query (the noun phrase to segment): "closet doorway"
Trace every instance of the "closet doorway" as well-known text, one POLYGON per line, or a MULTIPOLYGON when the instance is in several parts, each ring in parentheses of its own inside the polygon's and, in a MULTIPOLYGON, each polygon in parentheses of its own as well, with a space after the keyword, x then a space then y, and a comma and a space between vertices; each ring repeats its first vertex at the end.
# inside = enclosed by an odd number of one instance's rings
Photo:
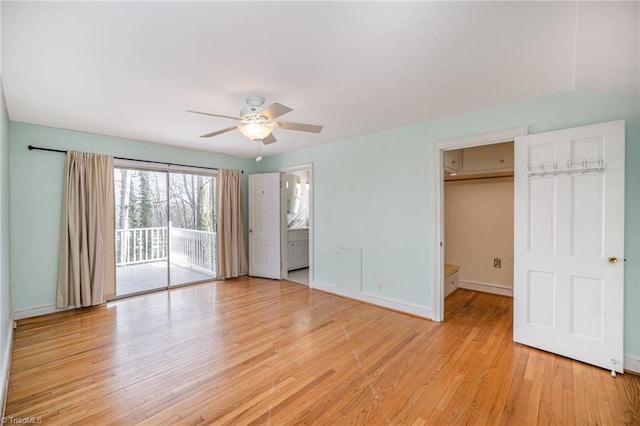
POLYGON ((114 170, 116 233, 116 298, 149 292, 187 284, 212 280, 216 278, 216 180, 215 171, 197 169, 181 170, 172 167, 170 171, 161 167, 141 168, 139 164, 133 165, 124 162, 117 164, 114 170))
MULTIPOLYGON (((444 223, 444 184, 445 152, 452 150, 515 140, 514 236, 513 341, 611 370, 613 376, 624 369, 624 321, 622 308, 624 300, 624 262, 618 261, 624 257, 624 170, 625 122, 619 120, 534 134, 520 137, 514 129, 452 141, 434 143, 434 169, 440 180, 434 184, 436 250, 435 251, 434 317, 441 322, 444 318, 444 266, 446 257, 444 223)), ((462 158, 462 170, 466 171, 462 158)))
POLYGON ((313 204, 312 163, 303 165, 280 169, 285 175, 285 187, 286 201, 284 209, 281 213, 284 222, 287 226, 283 230, 282 240, 285 248, 282 252, 282 260, 286 266, 284 278, 290 281, 309 286, 313 278, 312 259, 313 204))
POLYGON ((515 138, 526 134, 526 128, 517 128, 480 135, 434 143, 434 160, 438 161, 434 190, 435 208, 434 233, 438 246, 434 268, 434 321, 444 321, 444 299, 458 288, 462 288, 504 295, 513 295, 513 254, 514 239, 513 216, 514 206, 513 175, 514 169, 513 142, 515 138))
POLYGON ((502 295, 513 296, 514 234, 514 206, 513 141, 496 144, 444 151, 444 224, 445 298, 460 288, 502 295))

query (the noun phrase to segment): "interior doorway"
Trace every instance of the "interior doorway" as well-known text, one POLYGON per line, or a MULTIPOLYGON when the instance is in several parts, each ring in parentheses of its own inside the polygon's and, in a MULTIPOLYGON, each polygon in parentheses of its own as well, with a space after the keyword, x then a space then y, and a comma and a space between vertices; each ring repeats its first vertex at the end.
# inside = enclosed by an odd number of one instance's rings
MULTIPOLYGON (((504 185, 509 185, 509 176, 513 176, 513 142, 516 137, 525 135, 527 131, 526 127, 522 127, 467 137, 441 141, 434 144, 433 167, 435 172, 433 192, 434 205, 434 267, 433 320, 444 321, 444 298, 458 286, 475 290, 487 291, 499 294, 509 294, 509 290, 489 280, 464 281, 460 286, 460 268, 466 266, 457 264, 447 259, 446 241, 445 224, 445 179, 452 183, 453 193, 458 201, 462 200, 475 188, 470 188, 472 180, 484 190, 491 186, 484 183, 494 179, 503 184, 502 192, 504 195, 504 185), (510 161, 504 154, 505 143, 511 143, 511 156, 510 161), (496 161, 495 166, 486 166, 491 161, 496 161), (463 164, 466 149, 467 165, 463 164), (488 180, 483 182, 483 177, 488 180)), ((502 269, 502 257, 496 256, 490 265, 466 265, 475 268, 475 273, 480 276, 492 273, 491 269, 502 269)), ((456 259, 464 259, 467 263, 471 255, 463 248, 455 254, 456 259)), ((483 253, 481 257, 486 257, 488 253, 483 253)), ((511 271, 511 286, 513 276, 511 271)), ((513 200, 510 207, 513 209, 513 200)), ((458 209, 463 207, 456 205, 458 209)))
POLYGON ((312 254, 313 240, 313 171, 312 164, 305 164, 281 169, 279 171, 285 174, 285 185, 286 203, 281 212, 283 221, 287 226, 283 230, 282 240, 286 247, 283 251, 284 279, 308 286, 312 283, 313 271, 313 258, 312 254))
POLYGON ((513 297, 514 255, 514 143, 511 141, 494 144, 444 151, 444 250, 445 298, 460 288, 513 297))

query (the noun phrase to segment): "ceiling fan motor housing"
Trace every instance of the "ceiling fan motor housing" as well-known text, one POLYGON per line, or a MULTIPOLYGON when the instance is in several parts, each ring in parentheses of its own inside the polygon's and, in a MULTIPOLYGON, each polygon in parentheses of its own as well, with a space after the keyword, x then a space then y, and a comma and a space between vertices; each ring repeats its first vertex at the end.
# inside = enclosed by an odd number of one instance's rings
POLYGON ((247 106, 243 108, 240 112, 240 117, 246 119, 257 118, 262 110, 264 110, 264 106, 265 99, 261 97, 257 96, 251 96, 246 98, 247 106))

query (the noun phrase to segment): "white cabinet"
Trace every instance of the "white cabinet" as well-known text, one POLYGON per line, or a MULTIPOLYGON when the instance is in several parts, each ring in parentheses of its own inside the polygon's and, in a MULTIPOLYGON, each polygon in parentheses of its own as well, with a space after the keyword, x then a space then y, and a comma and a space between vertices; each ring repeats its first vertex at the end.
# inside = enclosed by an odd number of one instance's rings
POLYGON ((513 142, 501 143, 447 151, 443 152, 443 167, 446 180, 455 180, 482 177, 490 177, 509 176, 513 174, 514 160, 514 151, 513 142))
POLYGON ((287 231, 287 271, 308 267, 309 263, 309 232, 308 228, 303 228, 301 229, 292 229, 287 231))
POLYGON ((458 265, 445 264, 445 278, 444 287, 445 297, 449 296, 452 293, 458 288, 458 280, 459 282, 458 269, 459 269, 458 265))

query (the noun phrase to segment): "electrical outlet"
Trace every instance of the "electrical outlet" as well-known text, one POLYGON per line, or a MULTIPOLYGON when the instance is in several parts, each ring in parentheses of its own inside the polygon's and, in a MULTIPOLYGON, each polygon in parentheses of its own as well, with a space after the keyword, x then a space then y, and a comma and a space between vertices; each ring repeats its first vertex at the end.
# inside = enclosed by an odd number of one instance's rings
POLYGON ((377 284, 377 290, 379 291, 383 291, 383 285, 382 281, 378 281, 377 284))
POLYGON ((493 263, 494 268, 498 268, 497 269, 501 268, 501 259, 499 258, 494 258, 493 263))

